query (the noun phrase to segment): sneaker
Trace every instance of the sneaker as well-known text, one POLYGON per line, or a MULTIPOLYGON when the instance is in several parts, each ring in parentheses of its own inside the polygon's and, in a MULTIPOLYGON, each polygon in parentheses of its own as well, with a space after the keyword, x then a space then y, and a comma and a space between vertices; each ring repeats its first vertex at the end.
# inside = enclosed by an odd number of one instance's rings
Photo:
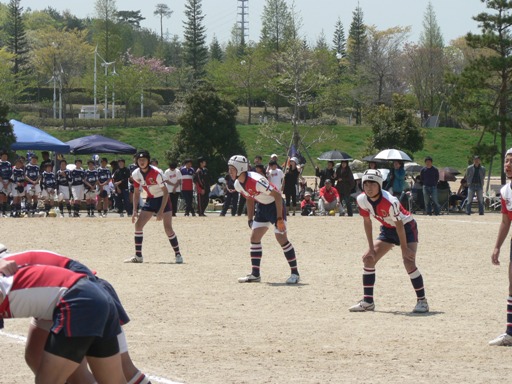
POLYGON ((182 254, 177 253, 179 254, 176 254, 175 259, 175 263, 177 264, 181 264, 183 263, 183 259, 181 255, 182 254))
POLYGON ((420 299, 422 300, 418 300, 416 305, 414 309, 413 308, 413 313, 425 313, 429 312, 429 307, 428 303, 426 299, 420 299))
POLYGON ((295 284, 299 283, 300 279, 300 276, 296 274, 291 274, 291 276, 286 280, 286 284, 295 284))
POLYGON ((374 311, 375 307, 375 303, 370 303, 366 302, 363 300, 360 301, 360 302, 353 306, 349 308, 349 311, 352 312, 359 312, 374 311))
POLYGON ((512 346, 512 336, 506 333, 505 333, 490 341, 489 340, 489 345, 492 346, 512 346))
POLYGON ((255 276, 251 274, 248 275, 240 278, 238 280, 239 283, 244 283, 259 282, 261 281, 261 277, 259 276, 255 276))
POLYGON ((124 263, 143 263, 143 257, 134 256, 129 258, 125 260, 124 259, 124 263))

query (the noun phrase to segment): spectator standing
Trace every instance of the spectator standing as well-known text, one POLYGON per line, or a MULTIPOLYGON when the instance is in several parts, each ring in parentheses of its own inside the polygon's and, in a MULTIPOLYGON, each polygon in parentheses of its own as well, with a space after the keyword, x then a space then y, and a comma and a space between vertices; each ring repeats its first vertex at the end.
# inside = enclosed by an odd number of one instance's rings
POLYGON ((71 187, 73 202, 73 208, 74 212, 73 217, 79 217, 80 206, 82 201, 84 197, 84 185, 85 171, 82 167, 82 159, 75 159, 75 168, 70 173, 71 183, 71 187))
MULTIPOLYGON (((353 174, 348 164, 348 161, 341 161, 340 165, 336 171, 335 176, 337 180, 336 188, 338 192, 340 200, 342 199, 345 203, 347 210, 348 216, 353 216, 353 212, 352 205, 350 199, 352 191, 355 186, 355 182, 353 174)), ((340 205, 340 216, 344 214, 342 205, 340 205)))
POLYGON ((7 208, 8 202, 8 197, 11 191, 11 186, 12 166, 8 159, 8 153, 4 151, 0 156, 0 201, 2 213, 2 217, 6 217, 7 208))
POLYGON ((226 197, 221 211, 220 216, 226 216, 227 211, 231 208, 231 215, 234 216, 236 215, 239 195, 234 186, 235 180, 234 181, 228 173, 225 177, 226 185, 226 197))
POLYGON ((284 182, 283 189, 285 196, 286 206, 288 213, 291 207, 292 211, 292 215, 295 216, 297 203, 297 186, 301 170, 300 166, 296 157, 290 158, 289 166, 284 176, 284 182))
POLYGON ((466 206, 466 211, 467 215, 471 215, 471 211, 473 198, 476 193, 478 203, 479 215, 484 215, 483 190, 483 186, 485 178, 485 168, 481 164, 480 158, 477 154, 473 158, 473 164, 467 168, 465 177, 467 181, 468 185, 468 202, 466 206))
POLYGON ((42 170, 40 168, 38 164, 38 158, 35 154, 31 156, 29 164, 27 164, 25 168, 26 190, 26 207, 29 214, 34 215, 38 208, 38 198, 41 192, 40 184, 41 174, 42 170))
POLYGON ((282 191, 282 187, 283 183, 284 175, 283 171, 279 168, 277 163, 275 160, 271 160, 269 163, 268 171, 267 176, 269 182, 275 186, 278 191, 282 191))
POLYGON ((194 179, 196 188, 198 208, 198 216, 206 216, 205 212, 209 202, 209 195, 211 186, 211 182, 208 170, 206 167, 206 159, 201 156, 198 160, 198 168, 196 169, 194 179))
POLYGON ((438 201, 438 193, 437 186, 439 179, 439 172, 437 168, 433 166, 433 161, 432 157, 428 156, 425 159, 425 165, 420 172, 421 181, 423 185, 423 195, 426 212, 428 215, 432 215, 432 207, 433 205, 434 215, 439 215, 440 211, 440 205, 438 201))
POLYGON ((164 179, 168 190, 172 208, 172 216, 176 216, 178 209, 178 201, 179 195, 181 191, 181 184, 182 176, 180 171, 177 167, 177 162, 171 162, 168 169, 164 173, 164 179))
POLYGON ((121 217, 125 216, 124 215, 124 210, 126 210, 128 216, 132 216, 132 205, 129 199, 129 191, 128 182, 131 175, 129 169, 125 165, 125 160, 120 158, 117 162, 118 168, 112 175, 114 185, 116 189, 117 199, 117 203, 116 203, 118 211, 121 217))
POLYGON ((325 181, 329 179, 330 181, 334 183, 335 177, 334 161, 328 161, 327 166, 324 170, 320 170, 318 166, 315 166, 315 175, 320 178, 319 187, 320 188, 324 187, 325 183, 325 181))
POLYGON ((192 167, 192 159, 186 159, 183 166, 180 171, 182 175, 182 182, 181 191, 183 198, 185 201, 185 216, 189 216, 191 214, 195 217, 195 211, 193 205, 193 195, 194 187, 193 178, 195 171, 192 167))
POLYGON ((98 187, 99 191, 98 196, 97 209, 101 217, 107 217, 109 206, 109 184, 111 180, 112 176, 110 171, 107 166, 108 162, 107 158, 102 158, 98 170, 98 187), (102 202, 103 213, 101 213, 100 205, 102 202))

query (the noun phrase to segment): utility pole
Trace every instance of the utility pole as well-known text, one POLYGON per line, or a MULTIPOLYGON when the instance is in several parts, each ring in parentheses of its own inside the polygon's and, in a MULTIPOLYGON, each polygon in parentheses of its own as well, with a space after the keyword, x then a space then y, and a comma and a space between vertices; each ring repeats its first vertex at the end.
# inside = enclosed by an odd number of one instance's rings
POLYGON ((249 0, 237 0, 239 4, 238 7, 238 14, 240 17, 240 21, 237 22, 240 28, 240 45, 243 47, 246 43, 246 37, 248 40, 249 20, 248 22, 249 11, 248 13, 249 6, 248 4, 249 0))

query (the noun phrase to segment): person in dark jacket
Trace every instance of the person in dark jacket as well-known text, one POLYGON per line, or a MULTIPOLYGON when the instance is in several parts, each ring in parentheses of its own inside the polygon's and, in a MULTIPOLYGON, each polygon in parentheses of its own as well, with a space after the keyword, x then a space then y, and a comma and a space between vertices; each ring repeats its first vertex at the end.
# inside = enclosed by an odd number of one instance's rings
MULTIPOLYGON (((355 180, 352 171, 349 166, 347 161, 342 161, 340 165, 336 170, 335 175, 337 181, 336 188, 340 196, 340 200, 344 200, 346 207, 348 216, 353 216, 353 212, 352 205, 350 199, 352 191, 355 186, 355 180)), ((342 207, 340 211, 340 216, 345 214, 342 207)))
POLYGON ((132 204, 130 203, 129 196, 128 182, 131 175, 129 169, 125 167, 125 159, 119 159, 117 163, 118 163, 118 169, 113 173, 112 177, 116 192, 117 198, 116 206, 121 217, 125 216, 124 215, 124 210, 126 210, 128 216, 132 216, 132 204))
POLYGON ((428 215, 432 215, 432 205, 434 208, 434 215, 439 215, 440 211, 440 205, 438 201, 438 193, 437 186, 439 179, 439 172, 437 168, 433 166, 433 161, 432 157, 428 156, 425 159, 425 167, 420 171, 420 175, 421 181, 423 185, 423 194, 425 206, 426 211, 428 215))
POLYGON ((209 201, 209 195, 211 186, 211 182, 207 167, 206 166, 206 159, 201 156, 198 160, 198 167, 195 172, 194 179, 197 194, 198 212, 198 216, 206 216, 205 211, 208 205, 209 201))
POLYGON ((334 162, 332 161, 328 161, 327 166, 324 170, 320 171, 319 167, 317 165, 315 168, 315 176, 320 178, 319 188, 322 188, 325 184, 325 182, 328 178, 334 184, 335 179, 335 175, 334 162))

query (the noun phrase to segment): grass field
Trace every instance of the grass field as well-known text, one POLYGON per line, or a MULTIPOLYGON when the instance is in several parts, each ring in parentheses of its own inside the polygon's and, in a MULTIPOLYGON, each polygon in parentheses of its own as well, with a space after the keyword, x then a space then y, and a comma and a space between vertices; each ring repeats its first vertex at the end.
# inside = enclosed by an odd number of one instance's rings
MULTIPOLYGON (((434 159, 434 164, 438 167, 451 166, 463 171, 468 164, 468 160, 472 154, 471 147, 475 145, 481 135, 480 131, 439 127, 425 130, 425 145, 423 150, 412 155, 421 164, 425 155, 431 155, 434 159)), ((315 160, 321 153, 333 149, 342 150, 359 159, 366 155, 367 144, 372 134, 370 127, 356 126, 304 126, 298 129, 304 138, 304 142, 313 161, 322 167, 325 163, 315 160), (324 137, 323 141, 314 143, 318 137, 324 137)), ((106 128, 94 130, 74 130, 46 129, 47 132, 63 141, 67 141, 78 137, 95 134, 99 134, 125 142, 139 148, 149 149, 154 157, 159 159, 161 167, 165 167, 166 163, 165 152, 170 146, 174 136, 179 130, 178 126, 163 127, 125 128, 106 128)), ((255 155, 260 154, 266 159, 273 153, 286 157, 286 148, 291 137, 291 128, 289 124, 280 124, 274 129, 278 133, 283 133, 284 146, 271 139, 262 135, 262 125, 239 125, 238 130, 246 146, 249 158, 252 160, 255 155)), ((495 158, 492 174, 498 176, 499 159, 495 158)), ((484 136, 484 143, 492 143, 492 137, 489 133, 484 136)), ((306 175, 313 175, 313 167, 307 166, 305 170, 306 175)), ((303 154, 307 159, 306 152, 302 150, 303 154)), ((490 164, 484 164, 488 169, 490 164)))

